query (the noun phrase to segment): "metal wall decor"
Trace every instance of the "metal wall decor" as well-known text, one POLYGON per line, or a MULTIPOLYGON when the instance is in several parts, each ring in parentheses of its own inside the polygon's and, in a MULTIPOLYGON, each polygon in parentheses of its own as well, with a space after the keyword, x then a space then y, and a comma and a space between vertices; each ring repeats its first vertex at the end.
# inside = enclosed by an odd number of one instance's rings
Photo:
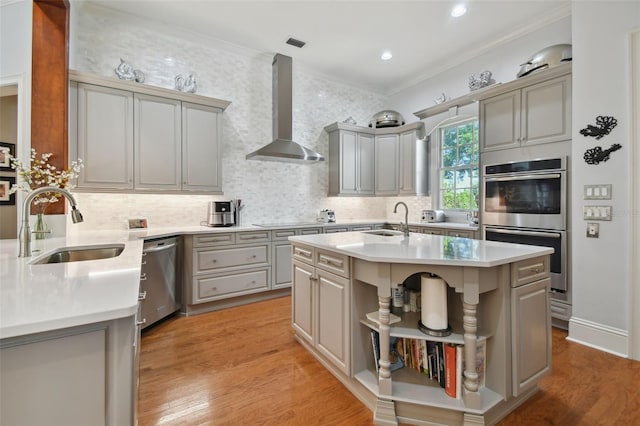
POLYGON ((589 149, 585 153, 583 158, 587 164, 597 165, 601 162, 605 162, 609 160, 611 153, 618 150, 623 147, 619 144, 613 144, 610 148, 604 150, 599 146, 589 149))
POLYGON ((143 83, 145 79, 144 73, 138 69, 134 69, 132 65, 126 62, 122 58, 120 59, 121 63, 115 68, 116 75, 121 79, 143 83))
POLYGON ((436 104, 440 104, 446 102, 447 100, 446 94, 443 91, 441 95, 441 96, 438 97, 434 99, 434 103, 436 104))
POLYGON ((617 121, 614 117, 610 116, 596 116, 596 126, 588 124, 586 128, 580 130, 580 134, 586 137, 591 136, 598 140, 607 135, 616 127, 617 121))
MULTIPOLYGON (((594 137, 598 140, 609 134, 617 125, 617 119, 611 116, 596 116, 596 126, 589 124, 578 132, 586 137, 594 137)), ((598 146, 586 150, 583 156, 584 161, 588 164, 597 165, 602 162, 607 162, 610 158, 610 154, 622 148, 622 145, 615 143, 610 146, 610 148, 603 150, 602 147, 598 146)))

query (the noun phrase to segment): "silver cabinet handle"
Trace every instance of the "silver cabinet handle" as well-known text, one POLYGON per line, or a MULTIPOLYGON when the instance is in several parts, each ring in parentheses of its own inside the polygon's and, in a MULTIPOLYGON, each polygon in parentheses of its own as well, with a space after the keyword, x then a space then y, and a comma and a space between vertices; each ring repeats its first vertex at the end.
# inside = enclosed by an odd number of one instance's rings
POLYGON ((306 250, 296 247, 295 250, 295 254, 307 257, 311 257, 311 253, 312 254, 310 251, 306 250))
POLYGON ((337 267, 342 267, 343 265, 343 261, 338 259, 335 259, 322 255, 320 257, 320 261, 323 263, 337 267))
POLYGON ((140 276, 140 281, 146 281, 147 278, 146 273, 142 273, 140 276))
POLYGON ((147 293, 148 292, 144 291, 140 293, 139 294, 138 300, 141 301, 146 299, 147 293))
POLYGON ((141 326, 145 324, 146 324, 146 318, 144 319, 140 320, 142 321, 137 321, 136 324, 137 326, 141 326))

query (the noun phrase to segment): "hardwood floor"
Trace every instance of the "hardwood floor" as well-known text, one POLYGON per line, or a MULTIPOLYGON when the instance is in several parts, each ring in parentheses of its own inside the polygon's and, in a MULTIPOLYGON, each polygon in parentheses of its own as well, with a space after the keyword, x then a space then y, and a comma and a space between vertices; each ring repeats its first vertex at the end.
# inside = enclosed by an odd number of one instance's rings
MULTIPOLYGON (((290 296, 191 317, 174 317, 143 333, 140 373, 139 425, 372 425, 372 413, 294 340, 290 322, 290 296)), ((542 380, 540 392, 503 420, 499 425, 640 425, 640 362, 631 361, 567 341, 565 331, 553 329, 553 370, 551 375, 542 380)))

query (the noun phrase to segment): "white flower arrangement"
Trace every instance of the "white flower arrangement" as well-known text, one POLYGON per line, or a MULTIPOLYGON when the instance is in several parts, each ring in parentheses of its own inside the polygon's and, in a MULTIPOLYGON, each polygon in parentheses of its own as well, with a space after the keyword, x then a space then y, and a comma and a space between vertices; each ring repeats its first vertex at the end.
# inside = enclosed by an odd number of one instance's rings
MULTIPOLYGON (((54 155, 51 153, 43 153, 38 159, 36 149, 31 149, 30 165, 26 165, 13 156, 10 160, 12 169, 15 169, 21 178, 20 182, 11 186, 10 193, 21 191, 28 193, 41 187, 51 186, 69 189, 74 187, 72 180, 78 177, 81 170, 84 166, 81 159, 71 162, 70 167, 64 170, 58 170, 56 167, 49 164, 49 159, 54 155)), ((41 204, 42 212, 51 203, 57 202, 61 195, 57 193, 46 192, 35 197, 34 204, 41 204)))

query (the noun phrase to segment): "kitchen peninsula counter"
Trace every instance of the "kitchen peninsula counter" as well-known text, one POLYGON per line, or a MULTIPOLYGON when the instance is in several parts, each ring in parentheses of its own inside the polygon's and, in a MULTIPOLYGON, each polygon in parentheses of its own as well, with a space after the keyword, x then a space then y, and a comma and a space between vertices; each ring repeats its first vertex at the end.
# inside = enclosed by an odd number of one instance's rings
POLYGON ((549 248, 413 233, 406 237, 401 233, 382 230, 291 237, 294 268, 292 321, 297 340, 310 352, 356 396, 372 410, 375 424, 422 423, 436 420, 444 424, 494 424, 537 391, 537 381, 550 371, 551 357, 549 287, 549 248), (465 366, 477 365, 477 347, 485 347, 483 380, 474 369, 465 368, 459 398, 453 398, 424 374, 405 367, 391 372, 388 350, 393 337, 461 346, 465 366), (438 337, 425 334, 418 327, 419 314, 393 311, 400 317, 400 323, 390 324, 391 293, 400 284, 407 286, 433 274, 447 282, 447 309, 452 335, 438 337), (373 357, 372 330, 378 333, 379 366, 373 357), (376 311, 378 322, 370 321, 371 313, 376 311))

